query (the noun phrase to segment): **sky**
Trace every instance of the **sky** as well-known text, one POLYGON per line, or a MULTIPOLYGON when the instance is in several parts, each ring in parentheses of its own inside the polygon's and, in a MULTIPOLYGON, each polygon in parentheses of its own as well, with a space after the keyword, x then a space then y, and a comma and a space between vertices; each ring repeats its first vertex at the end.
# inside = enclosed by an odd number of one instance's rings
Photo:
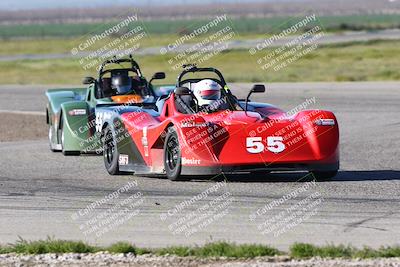
MULTIPOLYGON (((203 3, 224 3, 228 2, 233 3, 243 3, 243 0, 202 0, 201 2, 190 0, 0 0, 0 10, 8 10, 31 9, 54 8, 63 8, 86 7, 97 7, 115 5, 134 5, 138 6, 149 5, 157 5, 180 4, 203 3)), ((270 2, 275 0, 253 0, 250 2, 259 2, 266 1, 270 2)), ((287 1, 300 1, 298 0, 284 0, 287 1)))

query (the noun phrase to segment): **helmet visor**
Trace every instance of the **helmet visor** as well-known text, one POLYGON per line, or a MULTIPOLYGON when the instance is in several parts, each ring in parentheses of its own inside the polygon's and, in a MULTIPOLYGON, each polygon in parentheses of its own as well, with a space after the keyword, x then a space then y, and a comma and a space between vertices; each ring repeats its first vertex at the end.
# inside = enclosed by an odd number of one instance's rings
POLYGON ((113 77, 112 82, 113 87, 114 87, 118 94, 125 94, 131 91, 132 89, 132 82, 130 77, 128 76, 115 76, 117 77, 113 77))
POLYGON ((120 85, 116 86, 116 87, 118 94, 125 94, 131 91, 131 86, 130 84, 128 85, 120 85))
POLYGON ((221 90, 202 90, 200 94, 202 99, 207 100, 216 100, 220 99, 221 92, 219 91, 221 90))

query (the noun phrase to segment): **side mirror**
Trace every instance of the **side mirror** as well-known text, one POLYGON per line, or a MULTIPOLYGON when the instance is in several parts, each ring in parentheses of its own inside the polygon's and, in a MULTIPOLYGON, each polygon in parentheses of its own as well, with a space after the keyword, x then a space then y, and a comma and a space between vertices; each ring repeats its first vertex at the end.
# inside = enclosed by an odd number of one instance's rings
POLYGON ((165 76, 165 72, 156 72, 152 77, 148 83, 150 85, 153 80, 158 79, 165 79, 166 75, 165 76))
POLYGON ((165 72, 157 72, 152 76, 152 80, 157 79, 165 79, 166 75, 165 72))
POLYGON ((266 90, 264 85, 262 84, 255 84, 247 96, 245 104, 245 112, 247 112, 248 106, 248 102, 250 101, 250 97, 252 93, 264 93, 266 90))
POLYGON ((255 84, 251 90, 250 93, 264 93, 266 90, 264 85, 262 84, 255 84))
POLYGON ((84 84, 90 84, 95 83, 96 80, 92 77, 85 77, 82 82, 84 84))

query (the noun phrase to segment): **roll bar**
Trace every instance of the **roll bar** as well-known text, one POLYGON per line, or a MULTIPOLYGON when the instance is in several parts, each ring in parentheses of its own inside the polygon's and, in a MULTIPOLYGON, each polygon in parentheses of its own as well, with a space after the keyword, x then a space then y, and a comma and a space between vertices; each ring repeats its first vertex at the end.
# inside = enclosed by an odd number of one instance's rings
POLYGON ((130 53, 129 58, 123 58, 117 59, 115 55, 112 59, 111 59, 104 61, 101 65, 99 71, 99 77, 101 77, 104 72, 104 67, 107 65, 114 64, 118 64, 127 62, 131 63, 131 68, 136 71, 139 76, 141 77, 143 76, 138 63, 134 60, 131 54, 130 53))
POLYGON ((226 84, 225 80, 222 74, 218 69, 209 67, 201 68, 198 67, 194 64, 186 64, 184 65, 183 66, 184 70, 181 73, 177 78, 176 87, 180 87, 181 86, 180 82, 182 81, 183 76, 189 73, 202 72, 212 72, 216 73, 224 87, 226 84))

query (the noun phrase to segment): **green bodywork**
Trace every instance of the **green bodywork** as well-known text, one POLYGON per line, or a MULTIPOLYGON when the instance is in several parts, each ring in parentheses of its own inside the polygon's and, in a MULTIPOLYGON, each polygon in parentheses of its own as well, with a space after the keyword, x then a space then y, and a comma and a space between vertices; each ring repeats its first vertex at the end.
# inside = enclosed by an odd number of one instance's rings
MULTIPOLYGON (((46 109, 47 117, 47 123, 49 126, 49 142, 51 151, 62 151, 66 155, 70 154, 91 153, 101 151, 102 145, 99 137, 95 130, 96 122, 95 110, 97 105, 102 104, 113 104, 112 98, 106 98, 96 99, 95 94, 95 85, 91 84, 86 88, 49 89, 46 93, 48 100, 46 109), (70 113, 76 111, 80 114, 71 115, 70 113)), ((152 87, 156 93, 161 89, 168 90, 175 88, 171 85, 160 85, 152 87)))

